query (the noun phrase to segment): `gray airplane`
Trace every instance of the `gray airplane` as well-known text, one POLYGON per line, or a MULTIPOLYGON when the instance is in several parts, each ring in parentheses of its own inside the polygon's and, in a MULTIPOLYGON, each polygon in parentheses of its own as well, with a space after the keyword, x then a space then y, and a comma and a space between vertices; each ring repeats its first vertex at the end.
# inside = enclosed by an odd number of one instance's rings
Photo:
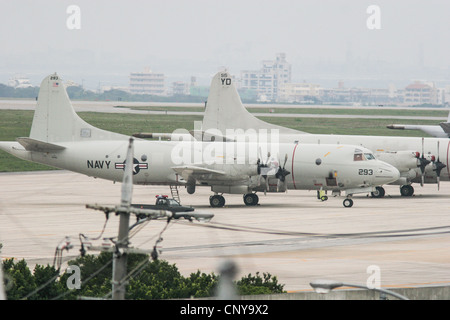
POLYGON ((447 122, 443 122, 438 125, 417 125, 399 124, 395 124, 389 125, 386 127, 390 129, 403 130, 420 130, 434 137, 441 138, 449 138, 450 136, 450 112, 447 119, 447 122))
POLYGON ((134 142, 134 158, 132 164, 125 163, 129 140, 129 136, 99 129, 85 122, 75 112, 60 77, 54 73, 42 81, 29 137, 21 137, 13 141, 0 142, 1 149, 23 159, 113 181, 122 181, 125 167, 129 165, 133 166, 133 183, 144 185, 163 185, 186 186, 188 193, 193 194, 198 186, 209 186, 214 194, 209 198, 212 207, 222 207, 225 203, 224 193, 242 194, 245 205, 255 205, 259 202, 256 192, 283 192, 290 189, 330 190, 334 192, 346 192, 345 207, 352 206, 351 194, 374 192, 376 187, 399 179, 399 171, 392 166, 375 158, 370 150, 359 146, 335 144, 299 143, 288 142, 284 143, 261 141, 264 135, 258 135, 259 141, 206 142, 187 139, 189 141, 151 141, 137 138, 134 142))
MULTIPOLYGON (((267 123, 255 117, 246 110, 241 101, 230 74, 226 71, 217 73, 213 78, 201 128, 202 132, 210 132, 219 131, 225 138, 227 130, 238 130, 258 129, 274 130, 279 132, 279 142, 298 143, 305 144, 312 143, 357 145, 372 150, 377 158, 391 164, 399 170, 401 175, 393 184, 399 184, 401 196, 412 196, 414 192, 413 183, 437 183, 438 189, 441 180, 448 181, 450 176, 449 163, 450 139, 435 138, 380 136, 312 134, 267 123)), ((384 197, 384 189, 380 186, 372 196, 377 197, 384 197)), ((217 138, 221 138, 219 134, 217 138)))

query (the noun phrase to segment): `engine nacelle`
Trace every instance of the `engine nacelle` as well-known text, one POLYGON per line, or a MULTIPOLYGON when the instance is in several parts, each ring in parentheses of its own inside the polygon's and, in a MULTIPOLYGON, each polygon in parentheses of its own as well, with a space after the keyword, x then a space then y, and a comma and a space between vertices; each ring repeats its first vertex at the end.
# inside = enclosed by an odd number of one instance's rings
POLYGON ((416 152, 410 151, 398 151, 394 152, 382 152, 376 154, 377 159, 383 161, 392 165, 398 169, 401 173, 406 172, 412 169, 416 169, 418 167, 418 163, 417 159, 416 152))

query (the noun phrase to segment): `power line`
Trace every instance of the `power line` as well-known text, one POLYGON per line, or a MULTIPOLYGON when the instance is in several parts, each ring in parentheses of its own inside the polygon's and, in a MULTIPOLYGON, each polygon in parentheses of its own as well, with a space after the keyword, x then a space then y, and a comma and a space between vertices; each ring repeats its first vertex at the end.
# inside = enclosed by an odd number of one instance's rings
POLYGON ((208 224, 185 224, 199 227, 239 232, 266 234, 285 236, 305 236, 312 237, 335 238, 368 238, 391 237, 405 237, 443 234, 450 233, 450 230, 446 231, 445 229, 450 229, 450 226, 439 226, 419 228, 382 231, 377 231, 353 233, 316 233, 292 231, 282 231, 273 229, 261 228, 220 223, 211 222, 208 224), (439 230, 444 230, 444 231, 437 231, 439 230))
MULTIPOLYGON (((167 224, 160 234, 151 253, 153 259, 157 258, 158 254, 156 249, 157 245, 162 239, 161 235, 167 228, 172 219, 186 218, 190 220, 195 219, 204 221, 212 219, 213 215, 208 213, 199 213, 195 212, 191 213, 180 212, 180 213, 161 210, 157 210, 141 209, 132 207, 131 202, 133 187, 133 172, 132 165, 125 165, 121 193, 121 202, 119 206, 111 207, 107 207, 95 205, 86 205, 86 207, 91 209, 100 210, 108 214, 114 211, 119 217, 119 228, 117 240, 109 239, 114 242, 113 261, 112 300, 121 300, 125 299, 125 288, 127 281, 127 258, 129 252, 138 252, 145 253, 144 250, 129 248, 130 230, 130 215, 134 214, 138 217, 144 217, 148 220, 163 218, 167 218, 167 224)), ((134 155, 133 138, 131 137, 129 141, 125 163, 132 164, 134 155)), ((131 229, 140 224, 139 220, 131 229)), ((134 236, 136 232, 131 235, 134 236)))

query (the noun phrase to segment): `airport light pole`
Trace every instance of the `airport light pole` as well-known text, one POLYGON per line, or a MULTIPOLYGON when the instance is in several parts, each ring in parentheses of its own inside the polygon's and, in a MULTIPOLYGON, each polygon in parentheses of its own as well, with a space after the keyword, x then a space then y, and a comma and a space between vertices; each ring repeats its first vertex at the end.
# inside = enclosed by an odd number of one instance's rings
POLYGON ((401 300, 410 300, 404 296, 389 290, 380 288, 371 288, 362 285, 345 283, 331 280, 316 280, 312 282, 311 281, 310 285, 315 291, 315 292, 323 294, 328 293, 332 290, 336 288, 343 287, 351 287, 377 291, 389 295, 391 295, 401 300))

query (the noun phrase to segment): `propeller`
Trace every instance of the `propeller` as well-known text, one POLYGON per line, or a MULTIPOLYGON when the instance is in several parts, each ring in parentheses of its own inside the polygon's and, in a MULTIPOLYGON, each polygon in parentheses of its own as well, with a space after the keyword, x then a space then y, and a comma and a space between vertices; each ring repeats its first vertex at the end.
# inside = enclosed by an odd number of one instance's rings
POLYGON ((425 158, 424 155, 424 138, 422 138, 422 154, 421 158, 420 155, 417 151, 416 153, 416 157, 418 161, 418 162, 417 166, 420 168, 421 172, 421 186, 423 186, 424 182, 425 167, 431 162, 431 161, 425 158))
POLYGON ((278 180, 277 187, 278 192, 282 192, 286 191, 286 185, 285 180, 286 176, 290 174, 290 172, 289 171, 285 169, 285 167, 288 157, 288 156, 286 153, 284 162, 283 167, 279 166, 278 170, 275 176, 278 180))
POLYGON ((432 159, 433 167, 433 171, 435 171, 437 176, 437 181, 438 189, 439 191, 440 185, 440 174, 442 169, 446 167, 447 166, 440 161, 439 150, 439 141, 437 141, 437 149, 438 157, 436 161, 436 159, 433 155, 432 159))

